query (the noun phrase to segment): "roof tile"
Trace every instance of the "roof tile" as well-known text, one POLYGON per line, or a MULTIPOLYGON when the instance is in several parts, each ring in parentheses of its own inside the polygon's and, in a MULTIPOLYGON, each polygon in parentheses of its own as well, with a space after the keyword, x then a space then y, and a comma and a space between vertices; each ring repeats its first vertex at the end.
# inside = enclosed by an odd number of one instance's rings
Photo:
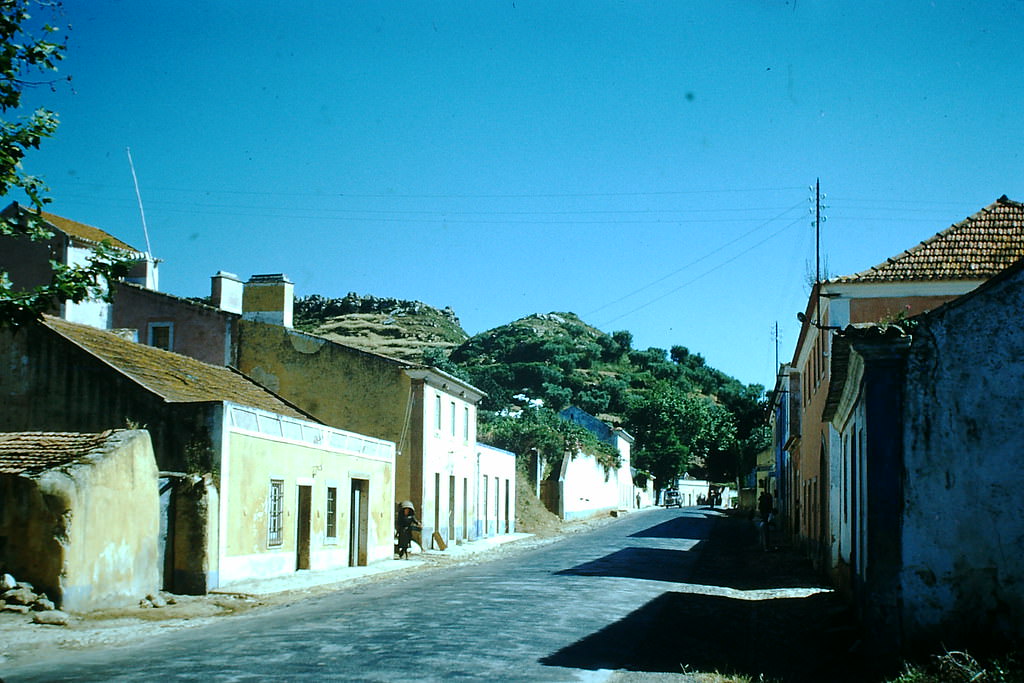
POLYGON ((0 473, 9 475, 32 474, 63 465, 81 458, 94 451, 105 442, 112 432, 108 431, 100 433, 41 432, 22 432, 0 433, 0 473))
POLYGON ((879 265, 855 274, 833 278, 829 282, 878 282, 988 279, 1005 269, 1024 256, 1024 204, 1010 200, 1004 195, 995 202, 969 217, 879 265))
POLYGON ((312 419, 272 393, 234 370, 226 367, 212 365, 178 354, 126 340, 112 333, 45 315, 43 324, 170 403, 228 401, 306 420, 312 419))

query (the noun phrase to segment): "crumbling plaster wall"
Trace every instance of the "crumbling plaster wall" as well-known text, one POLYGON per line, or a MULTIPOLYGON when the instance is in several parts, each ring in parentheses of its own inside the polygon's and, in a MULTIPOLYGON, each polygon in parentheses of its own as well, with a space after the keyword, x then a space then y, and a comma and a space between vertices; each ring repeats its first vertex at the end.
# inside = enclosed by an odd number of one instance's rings
POLYGON ((908 361, 904 425, 905 503, 903 513, 903 567, 902 572, 903 626, 908 642, 940 634, 951 647, 957 634, 983 633, 1017 637, 1024 635, 1024 520, 1020 513, 1020 498, 1024 485, 1024 443, 1019 436, 1024 422, 1021 406, 1024 393, 1024 333, 1018 314, 1024 304, 1024 289, 1020 273, 927 317, 913 332, 913 344, 908 361))
POLYGON ((68 612, 132 604, 158 589, 160 573, 157 546, 159 519, 158 474, 148 432, 139 430, 114 432, 102 450, 60 467, 46 470, 34 476, 0 477, 0 535, 8 539, 0 559, 16 577, 31 582, 68 612))

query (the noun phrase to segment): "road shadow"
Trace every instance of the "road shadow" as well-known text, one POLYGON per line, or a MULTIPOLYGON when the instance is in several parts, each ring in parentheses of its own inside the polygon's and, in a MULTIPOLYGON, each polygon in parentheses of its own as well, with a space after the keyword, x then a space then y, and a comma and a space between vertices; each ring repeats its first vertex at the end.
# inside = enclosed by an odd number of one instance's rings
POLYGON ((692 556, 693 550, 680 550, 634 547, 628 547, 616 552, 569 569, 558 572, 559 575, 596 576, 605 576, 673 582, 682 582, 689 581, 688 574, 692 572, 693 561, 692 556))
POLYGON ((628 548, 562 572, 568 574, 650 579, 668 581, 669 590, 623 618, 540 660, 543 665, 594 670, 603 669, 658 673, 711 672, 781 681, 884 681, 884 674, 873 669, 876 663, 857 654, 860 634, 843 599, 829 589, 802 553, 792 547, 776 546, 767 552, 760 546, 757 528, 747 516, 734 514, 715 518, 678 517, 633 535, 644 537, 667 538, 702 538, 698 552, 656 548, 628 548), (730 589, 765 593, 730 593, 730 589), (770 590, 802 587, 805 591, 770 590), (671 586, 685 582, 695 587, 671 586))
POLYGON ((657 673, 710 672, 748 676, 755 680, 762 674, 769 680, 794 681, 864 681, 877 680, 865 667, 848 653, 854 637, 835 619, 836 599, 831 593, 819 593, 803 598, 781 598, 766 600, 747 600, 691 593, 667 592, 620 620, 541 660, 544 665, 591 670, 605 669, 657 673))
POLYGON ((686 549, 628 547, 589 562, 561 571, 559 575, 603 576, 687 583, 742 590, 807 587, 812 588, 827 587, 822 578, 816 573, 810 560, 797 550, 787 546, 776 546, 768 553, 761 548, 757 529, 753 522, 741 516, 696 517, 679 516, 633 534, 631 538, 652 538, 697 541, 693 547, 686 549))
POLYGON ((698 540, 708 538, 714 526, 716 519, 699 513, 693 512, 678 516, 632 534, 631 537, 644 538, 693 539, 698 540))
POLYGON ((810 559, 798 549, 787 544, 773 545, 768 552, 761 546, 758 529, 753 520, 738 513, 711 521, 714 527, 704 543, 689 582, 745 590, 802 587, 828 587, 825 578, 816 571, 810 559))

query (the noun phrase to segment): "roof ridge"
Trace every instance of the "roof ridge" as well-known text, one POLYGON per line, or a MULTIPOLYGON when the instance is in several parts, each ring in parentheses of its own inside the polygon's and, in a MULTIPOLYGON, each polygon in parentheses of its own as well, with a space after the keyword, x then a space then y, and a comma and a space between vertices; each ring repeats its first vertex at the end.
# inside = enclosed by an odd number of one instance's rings
MULTIPOLYGON (((991 248, 978 254, 972 254, 974 263, 980 263, 979 256, 993 261, 978 270, 970 268, 972 272, 964 273, 963 264, 953 264, 961 267, 961 272, 955 273, 948 260, 943 264, 948 272, 942 273, 935 272, 936 263, 927 261, 925 252, 932 248, 939 250, 944 243, 951 241, 962 232, 976 228, 980 231, 987 227, 993 227, 1008 237, 1002 243, 1011 242, 1019 250, 1024 250, 1024 222, 1011 220, 1009 225, 988 226, 986 222, 999 213, 1002 207, 1024 212, 1024 204, 1011 200, 1004 194, 988 205, 904 250, 868 268, 852 274, 829 278, 828 283, 843 283, 883 279, 895 280, 962 279, 986 279, 1010 263, 995 263, 1006 259, 998 249, 991 248), (916 265, 920 273, 900 275, 893 273, 892 277, 885 279, 885 271, 892 271, 919 256, 927 262, 908 266, 909 271, 916 265)), ((963 256, 968 253, 954 244, 950 249, 953 256, 963 256)), ((936 254, 937 259, 944 254, 936 254)))
POLYGON ((140 255, 142 251, 130 245, 103 229, 92 225, 64 217, 41 208, 37 210, 14 201, 9 204, 3 211, 5 215, 12 211, 16 214, 34 214, 44 221, 52 229, 74 238, 97 246, 104 241, 109 241, 110 245, 118 249, 129 251, 140 255))

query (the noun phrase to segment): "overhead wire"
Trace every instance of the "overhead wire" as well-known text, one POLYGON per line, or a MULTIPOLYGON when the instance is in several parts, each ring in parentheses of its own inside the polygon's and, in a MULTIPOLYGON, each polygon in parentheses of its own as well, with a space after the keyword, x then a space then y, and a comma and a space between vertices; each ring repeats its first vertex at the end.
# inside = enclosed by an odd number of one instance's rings
POLYGON ((698 258, 675 270, 617 299, 603 305, 584 314, 588 316, 598 312, 623 301, 664 281, 721 251, 726 248, 742 240, 763 227, 773 222, 793 210, 803 205, 804 201, 800 201, 770 219, 762 222, 750 230, 710 251, 698 258))
POLYGON ((805 219, 801 216, 793 221, 725 261, 674 288, 642 304, 598 325, 597 328, 602 328, 658 302, 725 266, 785 231, 805 219))

